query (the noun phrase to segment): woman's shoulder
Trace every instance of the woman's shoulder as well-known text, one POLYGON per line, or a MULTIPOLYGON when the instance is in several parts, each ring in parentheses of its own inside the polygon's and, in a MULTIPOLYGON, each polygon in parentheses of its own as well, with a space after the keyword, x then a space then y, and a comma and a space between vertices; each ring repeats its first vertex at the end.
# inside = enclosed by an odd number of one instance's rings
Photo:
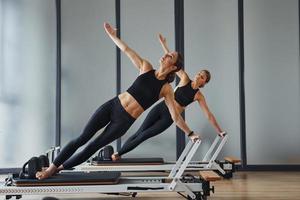
POLYGON ((143 59, 143 63, 141 68, 140 69, 140 74, 146 73, 150 71, 154 70, 153 67, 149 61, 145 59, 143 59))
POLYGON ((177 86, 178 87, 183 87, 191 83, 191 81, 188 76, 187 78, 181 79, 177 86))
POLYGON ((203 94, 200 90, 199 88, 195 95, 195 100, 198 100, 205 99, 204 95, 203 94))
POLYGON ((155 71, 155 70, 149 61, 145 60, 143 60, 143 64, 141 68, 140 69, 140 74, 139 72, 140 75, 146 73, 150 72, 155 71))

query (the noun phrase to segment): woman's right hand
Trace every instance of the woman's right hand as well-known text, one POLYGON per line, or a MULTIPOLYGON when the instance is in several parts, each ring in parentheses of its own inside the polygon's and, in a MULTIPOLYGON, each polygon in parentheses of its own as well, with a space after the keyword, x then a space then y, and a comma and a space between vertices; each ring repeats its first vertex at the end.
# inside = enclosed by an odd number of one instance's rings
POLYGON ((164 37, 160 34, 159 35, 159 40, 161 44, 166 44, 166 38, 164 37))
POLYGON ((105 22, 104 24, 104 28, 106 32, 109 36, 116 36, 116 30, 118 29, 115 29, 112 27, 111 26, 109 23, 105 22))
POLYGON ((222 137, 220 138, 226 137, 224 136, 228 134, 224 131, 223 131, 219 133, 218 132, 219 137, 222 137))
POLYGON ((197 142, 195 141, 200 140, 200 136, 197 134, 193 133, 193 134, 189 136, 189 140, 190 138, 193 142, 197 142))

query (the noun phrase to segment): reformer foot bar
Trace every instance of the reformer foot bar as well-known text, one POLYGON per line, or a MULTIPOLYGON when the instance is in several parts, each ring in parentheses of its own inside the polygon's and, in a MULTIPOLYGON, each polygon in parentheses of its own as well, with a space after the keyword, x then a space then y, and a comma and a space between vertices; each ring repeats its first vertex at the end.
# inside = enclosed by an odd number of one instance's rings
MULTIPOLYGON (((210 170, 217 171, 221 175, 226 178, 231 178, 232 174, 235 170, 235 162, 239 161, 232 162, 227 160, 223 161, 218 161, 216 160, 220 152, 228 139, 228 135, 226 135, 222 138, 216 135, 216 137, 202 160, 203 161, 190 161, 186 167, 186 171, 206 171, 210 170)), ((124 163, 119 163, 112 161, 104 161, 98 162, 86 163, 75 168, 75 170, 80 171, 116 171, 131 172, 154 171, 171 171, 174 165, 181 165, 181 163, 177 161, 178 162, 162 162, 160 165, 159 162, 155 163, 154 160, 156 159, 152 159, 152 162, 146 164, 136 163, 132 159, 132 163, 124 163)), ((191 140, 186 146, 184 150, 180 156, 185 156, 189 153, 188 150, 192 144, 191 140)))
MULTIPOLYGON (((71 175, 67 176, 71 178, 65 186, 64 184, 63 177, 63 173, 58 174, 62 180, 61 182, 56 181, 56 184, 50 183, 52 178, 40 181, 36 179, 31 180, 27 180, 25 185, 16 186, 18 179, 11 175, 6 181, 6 185, 0 186, 0 195, 5 195, 5 199, 9 199, 14 196, 18 199, 22 197, 22 195, 46 195, 69 194, 89 194, 94 193, 115 194, 128 193, 134 196, 139 192, 172 192, 185 193, 187 199, 194 199, 201 200, 206 199, 206 197, 210 195, 210 191, 214 191, 214 187, 210 188, 210 181, 214 181, 218 179, 210 179, 205 176, 201 176, 202 171, 195 176, 184 176, 183 174, 201 143, 200 139, 194 143, 190 142, 173 167, 168 176, 146 177, 148 176, 136 177, 122 177, 119 172, 72 172, 70 173, 78 173, 74 175, 80 176, 73 180, 71 175), (91 185, 86 185, 81 181, 86 179, 86 174, 90 178, 95 176, 98 173, 102 176, 105 176, 106 183, 109 178, 111 178, 110 185, 101 185, 97 184, 103 180, 95 178, 86 182, 91 185), (46 182, 48 183, 43 185, 42 182, 46 182)), ((214 176, 218 176, 215 173, 214 176)))

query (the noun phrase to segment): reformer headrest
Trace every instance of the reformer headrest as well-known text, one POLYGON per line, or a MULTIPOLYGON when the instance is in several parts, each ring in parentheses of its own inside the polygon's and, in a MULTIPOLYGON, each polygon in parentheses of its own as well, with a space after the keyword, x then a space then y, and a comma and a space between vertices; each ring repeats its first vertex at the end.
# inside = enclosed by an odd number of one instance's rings
POLYGON ((99 151, 98 156, 95 157, 91 160, 94 161, 110 161, 112 160, 111 157, 113 155, 114 151, 113 147, 111 145, 107 145, 109 146, 106 146, 99 151))
POLYGON ((21 171, 19 174, 19 178, 22 179, 36 179, 36 173, 39 171, 43 171, 41 170, 45 167, 49 167, 49 161, 47 156, 43 155, 42 155, 38 157, 33 157, 28 160, 23 166, 21 171), (28 166, 27 170, 26 167, 26 166, 28 166))

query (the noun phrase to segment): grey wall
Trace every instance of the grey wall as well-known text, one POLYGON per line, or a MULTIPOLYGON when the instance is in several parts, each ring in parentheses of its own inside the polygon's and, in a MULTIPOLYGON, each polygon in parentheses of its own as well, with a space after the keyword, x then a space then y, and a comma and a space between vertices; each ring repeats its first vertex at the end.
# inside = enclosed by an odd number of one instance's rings
MULTIPOLYGON (((154 68, 158 69, 158 60, 163 54, 163 52, 158 41, 157 36, 158 33, 162 33, 167 39, 170 45, 170 49, 174 49, 174 0, 167 0, 161 1, 157 0, 153 1, 127 0, 125 1, 121 1, 121 37, 131 47, 143 57, 150 61, 154 68)), ((170 160, 170 159, 174 160, 176 157, 176 131, 174 126, 172 126, 161 135, 153 138, 142 144, 134 150, 126 155, 131 157, 142 156, 153 156, 155 157, 160 156, 170 160)), ((122 92, 126 90, 132 83, 138 75, 139 71, 137 70, 126 56, 122 53, 121 84, 122 92)), ((133 125, 122 139, 124 141, 139 128, 148 112, 152 108, 149 108, 133 125)))
POLYGON ((3 94, 3 83, 4 75, 3 58, 3 48, 4 50, 3 44, 4 40, 3 42, 3 27, 4 21, 3 23, 4 10, 2 5, 3 3, 3 1, 0 1, 0 98, 2 98, 3 94))
POLYGON ((300 136, 299 132, 300 128, 300 103, 299 54, 299 32, 298 9, 298 0, 292 0, 284 1, 276 0, 245 0, 245 76, 246 110, 247 143, 248 161, 249 164, 300 164, 300 136))
MULTIPOLYGON (((300 119, 299 24, 298 0, 244 0, 245 54, 246 135, 248 164, 300 164, 300 144, 299 123, 300 119)), ((55 1, 21 0, 1 0, 0 9, 0 168, 21 166, 25 160, 34 155, 41 154, 50 146, 54 144, 55 124, 56 30, 55 1), (24 145, 33 140, 38 142, 34 145, 24 145)), ((99 106, 116 95, 116 56, 115 45, 106 35, 102 27, 105 20, 114 25, 115 19, 115 1, 99 0, 62 0, 62 121, 62 145, 79 135, 88 119, 99 106)), ((209 69, 212 75, 211 82, 201 90, 205 96, 209 106, 222 128, 228 132, 230 138, 221 155, 232 155, 240 157, 240 137, 238 63, 238 0, 185 0, 184 4, 185 44, 185 69, 192 78, 200 69, 209 69)), ((121 4, 121 37, 144 58, 148 59, 157 69, 159 57, 163 54, 157 38, 159 32, 166 36, 170 49, 174 49, 174 0, 159 1, 123 0, 121 4)), ((174 125, 161 135, 149 140, 127 155, 131 157, 160 156, 168 160, 174 160, 176 156, 176 130, 174 125)), ((194 103, 186 109, 186 120, 192 129, 201 133, 203 140, 197 159, 201 157, 208 148, 216 133, 204 116, 198 104, 194 103)), ((138 75, 138 71, 124 54, 122 54, 121 67, 121 92, 125 91, 138 75)), ((147 110, 135 123, 122 140, 123 142, 138 129, 148 112, 147 110)))
POLYGON ((103 28, 103 22, 107 21, 113 24, 115 20, 115 6, 114 1, 110 1, 88 0, 84 1, 80 0, 62 0, 61 10, 62 32, 62 123, 62 145, 79 135, 86 124, 90 116, 94 113, 97 108, 108 100, 115 96, 116 92, 116 52, 115 47, 111 40, 106 34, 103 28))
POLYGON ((0 69, 1 77, 0 112, 0 168, 22 166, 22 164, 32 156, 41 154, 54 144, 55 122, 55 82, 56 40, 55 7, 54 1, 25 0, 1 0, 2 9, 0 14, 1 16, 1 62, 0 69))
MULTIPOLYGON (((204 95, 211 111, 215 116, 222 129, 228 132, 229 139, 224 149, 221 153, 221 157, 224 155, 230 155, 240 157, 240 138, 239 115, 238 66, 238 26, 237 21, 238 19, 237 0, 231 0, 226 1, 220 0, 189 0, 184 3, 185 43, 185 71, 193 78, 195 74, 202 69, 208 69, 211 73, 211 80, 204 88, 200 90, 204 95)), ((201 134, 203 140, 197 158, 202 158, 203 154, 207 151, 217 132, 214 129, 204 115, 198 103, 196 101, 186 109, 186 120, 193 129, 201 134)))
MULTIPOLYGON (((248 164, 284 164, 299 163, 299 110, 299 41, 297 0, 291 0, 283 2, 270 0, 255 1, 245 0, 245 55, 246 125, 248 160, 248 164), (275 148, 280 144, 289 148, 275 148), (285 98, 284 102, 278 95, 285 98)), ((62 111, 62 134, 63 144, 70 139, 78 135, 93 111, 100 105, 115 95, 115 49, 111 42, 104 34, 102 27, 102 21, 114 22, 114 3, 107 1, 78 1, 62 0, 63 70, 62 111)), ((240 157, 240 141, 238 53, 238 0, 232 0, 224 1, 220 0, 187 0, 184 5, 185 43, 185 69, 192 78, 195 73, 204 68, 210 70, 212 77, 211 82, 201 90, 205 96, 210 109, 216 117, 221 127, 228 132, 230 138, 220 156, 231 155, 240 157)), ((161 31, 167 38, 171 49, 174 49, 174 1, 154 1, 126 0, 121 2, 121 37, 126 42, 142 56, 146 58, 156 67, 162 52, 157 41, 157 33, 161 31)), ((175 159, 176 144, 175 129, 174 125, 163 134, 147 141, 126 156, 161 156, 167 159, 175 159)), ((216 133, 203 114, 198 104, 194 103, 186 111, 186 119, 190 127, 200 133, 204 140, 197 156, 200 158, 208 148, 216 133)), ((136 78, 138 72, 126 56, 122 53, 121 66, 121 91, 124 92, 136 78)), ((122 139, 123 142, 138 129, 148 112, 147 110, 135 123, 122 139)))

